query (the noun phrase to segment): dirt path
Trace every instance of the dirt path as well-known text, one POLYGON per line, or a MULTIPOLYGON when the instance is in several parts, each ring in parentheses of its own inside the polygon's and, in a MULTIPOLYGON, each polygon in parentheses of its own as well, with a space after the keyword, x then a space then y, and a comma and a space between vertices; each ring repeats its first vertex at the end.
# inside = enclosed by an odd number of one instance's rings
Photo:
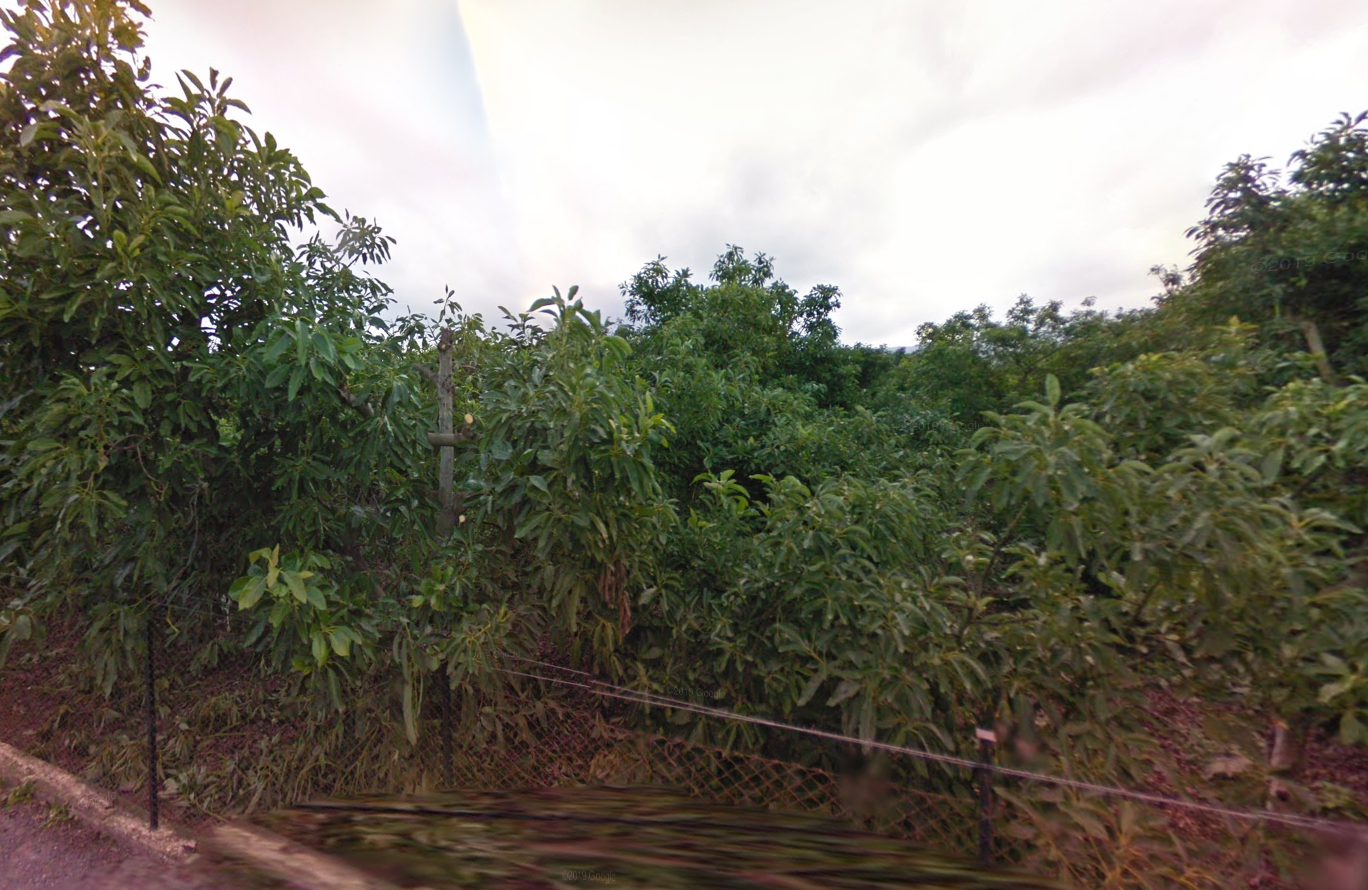
POLYGON ((245 886, 203 864, 175 867, 165 865, 140 852, 130 850, 74 821, 45 825, 48 806, 36 800, 7 807, 0 798, 0 872, 0 888, 11 890, 109 890, 128 888, 144 890, 241 890, 245 886))

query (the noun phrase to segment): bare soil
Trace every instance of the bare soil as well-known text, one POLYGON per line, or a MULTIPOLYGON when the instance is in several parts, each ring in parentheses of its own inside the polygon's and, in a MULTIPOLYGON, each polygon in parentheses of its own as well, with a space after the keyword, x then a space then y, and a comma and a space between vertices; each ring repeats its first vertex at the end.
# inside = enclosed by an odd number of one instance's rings
POLYGON ((166 865, 138 851, 131 850, 75 821, 48 823, 49 806, 40 800, 0 808, 0 885, 9 890, 99 890, 136 887, 145 890, 239 890, 244 886, 204 862, 176 867, 166 865))

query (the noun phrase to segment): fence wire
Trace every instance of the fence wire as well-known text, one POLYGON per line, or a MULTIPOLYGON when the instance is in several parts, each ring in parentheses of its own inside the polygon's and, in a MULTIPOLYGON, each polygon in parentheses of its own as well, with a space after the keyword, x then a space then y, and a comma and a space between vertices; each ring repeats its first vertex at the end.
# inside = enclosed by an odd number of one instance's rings
MULTIPOLYGON (((155 644, 158 807, 166 817, 189 822, 281 807, 321 797, 463 789, 513 789, 586 785, 653 785, 717 803, 827 816, 879 834, 907 839, 928 850, 970 857, 977 851, 979 810, 968 772, 982 765, 969 759, 875 743, 871 747, 939 763, 964 774, 960 794, 918 784, 907 769, 887 778, 847 774, 620 725, 628 707, 647 705, 691 712, 698 721, 748 721, 769 734, 801 732, 834 744, 865 746, 864 741, 615 686, 540 658, 507 673, 536 681, 545 691, 532 707, 506 725, 493 721, 484 702, 448 703, 439 692, 425 696, 416 742, 406 737, 395 695, 383 687, 326 721, 311 717, 287 674, 262 680, 258 655, 243 652, 235 636, 184 644, 170 635, 155 644)), ((1181 849, 1202 854, 1171 886, 1223 887, 1234 872, 1249 876, 1245 886, 1282 887, 1269 871, 1270 851, 1287 837, 1234 822, 1281 823, 1284 831, 1359 832, 1357 825, 1232 808, 999 767, 992 810, 993 850, 998 860, 1071 875, 1076 886, 1084 886, 1083 859, 1110 856, 1138 872, 1171 855, 1170 849, 1123 837, 1108 824, 1098 833, 1080 816, 1063 817, 1072 794, 1101 816, 1116 815, 1116 797, 1145 811, 1131 821, 1164 823, 1177 809, 1205 818, 1206 846, 1182 837, 1181 849), (1055 798, 1025 793, 1038 783, 1055 787, 1055 798), (1204 868, 1220 876, 1207 883, 1197 876, 1204 868), (1041 820, 1043 810, 1062 818, 1041 820)), ((18 682, 59 702, 23 738, 24 746, 149 810, 146 694, 139 682, 116 683, 107 699, 77 654, 74 635, 6 668, 5 684, 18 682)), ((1121 877, 1107 886, 1129 886, 1121 877)))

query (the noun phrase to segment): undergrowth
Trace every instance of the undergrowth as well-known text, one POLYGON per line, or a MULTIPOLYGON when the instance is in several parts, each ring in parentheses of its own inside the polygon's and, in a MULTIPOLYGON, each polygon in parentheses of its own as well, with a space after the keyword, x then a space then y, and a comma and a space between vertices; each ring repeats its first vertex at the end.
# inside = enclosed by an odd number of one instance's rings
MULTIPOLYGON (((417 744, 408 741, 391 676, 368 677, 345 713, 318 714, 307 692, 284 680, 262 676, 246 663, 229 659, 210 670, 165 671, 157 683, 161 790, 164 813, 186 823, 251 815, 314 798, 374 793, 417 793, 442 787, 441 746, 436 701, 424 705, 417 744)), ((1010 780, 999 783, 994 821, 999 860, 1063 879, 1067 886, 1103 890, 1225 887, 1232 870, 1266 873, 1258 887, 1280 888, 1263 861, 1291 870, 1295 841, 1217 824, 1177 823, 1175 814, 1051 787, 1023 786, 1010 780)), ((117 688, 107 700, 75 659, 63 664, 45 690, 57 701, 30 747, 35 755, 74 764, 88 781, 134 796, 145 793, 146 755, 141 689, 117 688)), ((1232 789, 1228 781, 1199 783, 1157 745, 1137 737, 1132 748, 1139 753, 1130 770, 1173 778, 1184 790, 1219 800, 1232 789)), ((1105 750, 1087 736, 1069 740, 1066 733, 1054 741, 1060 753, 1053 767, 1076 778, 1094 777, 1116 767, 1105 750)), ((458 732, 456 754, 496 785, 494 749, 471 743, 474 735, 458 732)), ((954 834, 955 853, 972 854, 972 825, 963 825, 950 834, 911 834, 933 847, 945 848, 954 834)), ((539 735, 523 714, 523 739, 532 755, 554 760, 562 756, 554 738, 539 735)), ((736 778, 722 775, 700 776, 693 793, 727 797, 736 778)), ((603 768, 611 750, 592 758, 587 774, 615 781, 640 774, 603 768)), ((907 788, 927 787, 908 771, 894 769, 889 777, 907 788)), ((586 712, 552 725, 589 727, 595 718, 586 712)), ((22 787, 10 790, 9 802, 32 793, 22 787)), ((584 766, 567 763, 559 767, 569 776, 584 766)), ((475 722, 501 719, 491 713, 476 713, 475 722)), ((1202 750, 1195 734, 1184 744, 1202 750)), ((510 739, 521 730, 509 720, 510 739)))

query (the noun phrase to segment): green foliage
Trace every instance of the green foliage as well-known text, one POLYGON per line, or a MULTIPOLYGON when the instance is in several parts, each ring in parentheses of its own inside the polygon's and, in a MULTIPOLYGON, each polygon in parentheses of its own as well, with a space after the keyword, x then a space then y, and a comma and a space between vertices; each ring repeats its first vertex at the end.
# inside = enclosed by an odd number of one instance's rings
POLYGON ((762 254, 749 261, 737 247, 729 247, 714 266, 711 287, 692 283, 687 269, 671 274, 658 259, 623 286, 631 325, 625 332, 636 348, 631 366, 653 386, 658 404, 677 430, 669 449, 657 459, 667 494, 689 503, 698 495, 692 480, 699 474, 731 469, 754 496, 761 493, 751 478, 757 475, 795 476, 811 484, 847 472, 866 477, 897 475, 921 458, 917 452, 942 450, 958 439, 958 427, 942 413, 925 410, 903 398, 880 395, 878 389, 896 367, 897 355, 885 349, 840 346, 830 314, 840 304, 836 289, 821 285, 802 298, 775 276, 771 259, 762 254))
MULTIPOLYGON (((481 741, 502 739, 538 697, 504 662, 550 644, 580 666, 649 691, 687 687, 726 707, 883 741, 967 752, 973 728, 998 719, 1017 727, 1046 765, 1083 777, 1141 781, 1149 753, 1123 730, 1143 683, 1178 685, 1338 728, 1345 741, 1368 743, 1368 638, 1363 526, 1368 517, 1368 342, 1363 327, 1368 218, 1363 117, 1341 120, 1295 156, 1286 187, 1249 158, 1231 165, 1216 186, 1191 271, 1158 270, 1164 290, 1155 309, 1114 315, 1021 298, 1000 322, 984 307, 922 328, 912 351, 841 345, 832 316, 841 294, 825 284, 801 296, 776 276, 772 259, 728 246, 703 285, 655 260, 623 286, 628 318, 618 327, 559 290, 494 330, 446 297, 437 319, 389 316, 390 289, 370 273, 393 243, 369 219, 331 211, 295 156, 247 127, 227 79, 180 74, 178 93, 151 87, 137 4, 36 0, 0 16, 8 35, 0 102, 0 656, 41 638, 49 617, 79 620, 91 689, 107 697, 143 654, 149 620, 201 641, 209 620, 230 617, 263 674, 290 677, 290 695, 312 703, 310 738, 331 751, 342 743, 327 712, 370 713, 371 741, 391 731, 416 744, 433 687, 452 693, 463 732, 481 741), (432 368, 438 346, 451 349, 455 410, 469 436, 453 452, 459 518, 450 534, 438 534, 432 368), (390 689, 394 702, 356 701, 358 689, 390 689)), ((1124 809, 1111 822, 1085 800, 1017 795, 1012 801, 1032 842, 1099 887, 1134 883, 1142 853, 1100 872, 1089 843, 1149 851, 1153 825, 1124 809)), ((628 718, 725 744, 761 746, 759 734, 657 707, 628 718)), ((796 740, 770 753, 812 762, 819 748, 796 740)), ((181 770, 176 786, 197 794, 203 778, 181 770)), ((209 665, 223 649, 203 644, 195 663, 209 665)))
MULTIPOLYGON (((1058 387, 1050 389, 1049 404, 1024 403, 1028 413, 994 418, 998 425, 981 430, 974 441, 987 451, 969 477, 969 491, 987 493, 992 504, 1045 551, 1098 579, 1128 640, 1142 652, 1159 643, 1185 665, 1190 654, 1218 661, 1227 680, 1237 677, 1271 703, 1282 703, 1296 691, 1295 670, 1289 676, 1287 658, 1296 651, 1311 589, 1329 576, 1326 557, 1337 553, 1340 538, 1354 528, 1335 515, 1317 507, 1304 507, 1283 493, 1270 473, 1265 444, 1226 426, 1210 434, 1190 433, 1188 443, 1151 462, 1121 457, 1105 429, 1087 418, 1081 402, 1058 409, 1058 387), (1167 628, 1183 628, 1172 638, 1167 628), (1153 632, 1153 644, 1141 639, 1153 632)), ((1149 370, 1167 379, 1175 365, 1152 365, 1149 370)), ((1126 371, 1128 381, 1147 366, 1137 364, 1126 371)), ((1200 363, 1189 370, 1200 377, 1208 373, 1200 363)))
POLYGON ((533 312, 543 308, 553 324, 545 332, 529 325, 523 315, 505 349, 492 353, 488 373, 500 383, 481 395, 481 438, 458 468, 467 473, 467 496, 473 522, 494 535, 500 546, 493 558, 518 559, 526 568, 522 584, 541 599, 556 628, 577 653, 583 633, 604 666, 631 625, 631 592, 651 582, 653 557, 674 517, 654 471, 653 454, 671 428, 643 385, 625 371, 631 349, 627 341, 608 332, 598 314, 557 294, 533 305, 533 312))
POLYGON ((980 667, 957 650, 950 611, 926 588, 933 580, 912 568, 930 552, 930 543, 944 519, 933 500, 913 483, 865 482, 851 477, 827 481, 812 491, 793 478, 762 477, 766 500, 753 504, 728 472, 706 480, 712 508, 691 514, 683 562, 699 562, 712 584, 663 597, 664 625, 678 627, 686 621, 698 627, 698 638, 679 646, 657 667, 669 677, 687 676, 695 686, 723 689, 728 699, 753 706, 764 702, 779 713, 828 722, 822 711, 838 706, 842 728, 870 739, 881 726, 903 739, 934 737, 943 731, 933 717, 936 696, 942 704, 952 699, 952 691, 974 691, 983 679, 980 667), (689 664, 699 643, 712 651, 701 665, 689 664))
MULTIPOLYGON (((5 516, 2 571, 19 596, 4 611, 5 646, 33 635, 35 618, 73 608, 88 614, 99 674, 106 687, 137 652, 137 627, 151 602, 211 615, 254 544, 280 540, 303 552, 341 552, 344 574, 391 543, 395 520, 432 521, 412 484, 432 457, 412 445, 422 437, 413 359, 426 343, 421 321, 401 318, 393 330, 381 319, 389 289, 357 268, 387 258, 390 241, 367 219, 333 214, 294 156, 239 122, 246 106, 226 93, 231 80, 181 73, 179 94, 160 94, 147 84, 151 65, 141 56, 140 6, 54 2, 3 13, 12 65, 4 76, 5 141, 0 146, 0 345, 6 372, 0 386, 0 512, 5 516), (339 224, 335 243, 314 234, 296 248, 297 234, 321 215, 339 224)), ((326 653, 336 617, 324 609, 314 622, 277 616, 277 637, 284 626, 326 653)))
POLYGON ((384 289, 350 272, 352 261, 383 258, 387 241, 362 219, 345 218, 338 249, 314 239, 296 252, 292 232, 331 212, 295 157, 235 118, 246 107, 226 93, 231 80, 182 73, 179 94, 157 94, 147 83, 151 66, 139 54, 141 5, 52 2, 3 13, 12 64, 4 76, 0 187, 0 349, 6 371, 0 390, 4 426, 0 502, 6 525, 5 569, 30 601, 51 612, 71 601, 138 603, 148 598, 204 603, 202 591, 233 569, 241 538, 274 524, 316 543, 330 531, 317 519, 290 516, 301 478, 328 477, 309 447, 328 448, 327 431, 351 410, 339 397, 359 344, 357 321, 379 308, 384 289), (280 375, 282 344, 292 346, 287 375, 280 375))
POLYGON ((59 826, 72 822, 74 818, 69 806, 65 803, 49 803, 44 809, 41 825, 45 828, 59 826))
POLYGON ((4 802, 6 807, 11 807, 26 803, 32 800, 34 796, 36 786, 32 780, 27 780, 14 786, 7 791, 4 802))
POLYGON ((1066 315, 1058 301, 1039 306, 1023 294, 1001 322, 994 320, 987 306, 957 313, 941 324, 925 323, 918 328, 919 346, 885 379, 885 401, 912 392, 921 404, 935 409, 972 430, 984 424, 984 412, 1000 411, 1038 392, 1049 374, 1059 377, 1070 392, 1082 384, 1089 369, 1106 361, 1114 361, 1131 350, 1121 335, 1145 313, 1113 318, 1092 309, 1089 299, 1082 309, 1066 315))
POLYGON ((1188 232, 1199 243, 1190 286, 1178 290, 1168 301, 1179 314, 1210 323, 1236 313, 1260 325, 1269 336, 1286 348, 1313 351, 1305 326, 1314 325, 1322 339, 1331 364, 1341 372, 1362 374, 1368 366, 1368 330, 1362 322, 1368 315, 1368 183, 1364 158, 1368 156, 1368 111, 1353 117, 1346 114, 1311 140, 1307 147, 1293 154, 1285 175, 1246 155, 1226 167, 1208 202, 1209 216, 1188 232))
POLYGON ((698 353, 711 367, 741 369, 763 387, 777 384, 809 394, 823 406, 849 406, 859 401, 858 379, 869 375, 879 360, 867 352, 854 361, 838 344, 839 331, 830 316, 840 305, 840 292, 832 285, 818 285, 803 297, 774 275, 773 260, 762 253, 748 260, 742 249, 731 244, 713 265, 711 287, 692 283, 688 268, 669 273, 661 256, 622 286, 628 321, 647 353, 682 341, 693 342, 698 353))
MULTIPOLYGON (((332 568, 326 557, 314 554, 286 559, 282 565, 278 546, 270 550, 259 550, 251 554, 249 573, 230 587, 229 596, 244 611, 265 600, 270 612, 260 610, 257 622, 248 633, 245 644, 251 646, 259 641, 270 646, 277 666, 288 661, 295 670, 305 674, 328 669, 335 660, 349 658, 353 645, 365 646, 374 633, 364 634, 346 623, 351 605, 341 602, 336 586, 326 582, 319 572, 332 568), (291 651, 299 641, 308 641, 308 655, 291 651)), ((327 682, 334 694, 334 704, 340 711, 342 702, 335 678, 327 682)), ((363 612, 350 618, 364 630, 367 620, 363 612)))
POLYGON ((1343 386, 1330 386, 1320 379, 1294 381, 1274 391, 1255 418, 1256 429, 1267 440, 1269 472, 1285 480, 1303 502, 1334 511, 1361 527, 1368 525, 1368 492, 1363 484, 1368 480, 1368 385, 1356 377, 1343 386))
POLYGON ((1209 433, 1239 424, 1247 411, 1256 406, 1262 394, 1259 385, 1269 362, 1253 348, 1251 326, 1232 321, 1227 327, 1216 329, 1214 341, 1183 350, 1141 354, 1132 360, 1095 368, 1083 396, 1093 418, 1118 438, 1117 446, 1128 456, 1146 460, 1161 458, 1186 442, 1193 433, 1209 433))

